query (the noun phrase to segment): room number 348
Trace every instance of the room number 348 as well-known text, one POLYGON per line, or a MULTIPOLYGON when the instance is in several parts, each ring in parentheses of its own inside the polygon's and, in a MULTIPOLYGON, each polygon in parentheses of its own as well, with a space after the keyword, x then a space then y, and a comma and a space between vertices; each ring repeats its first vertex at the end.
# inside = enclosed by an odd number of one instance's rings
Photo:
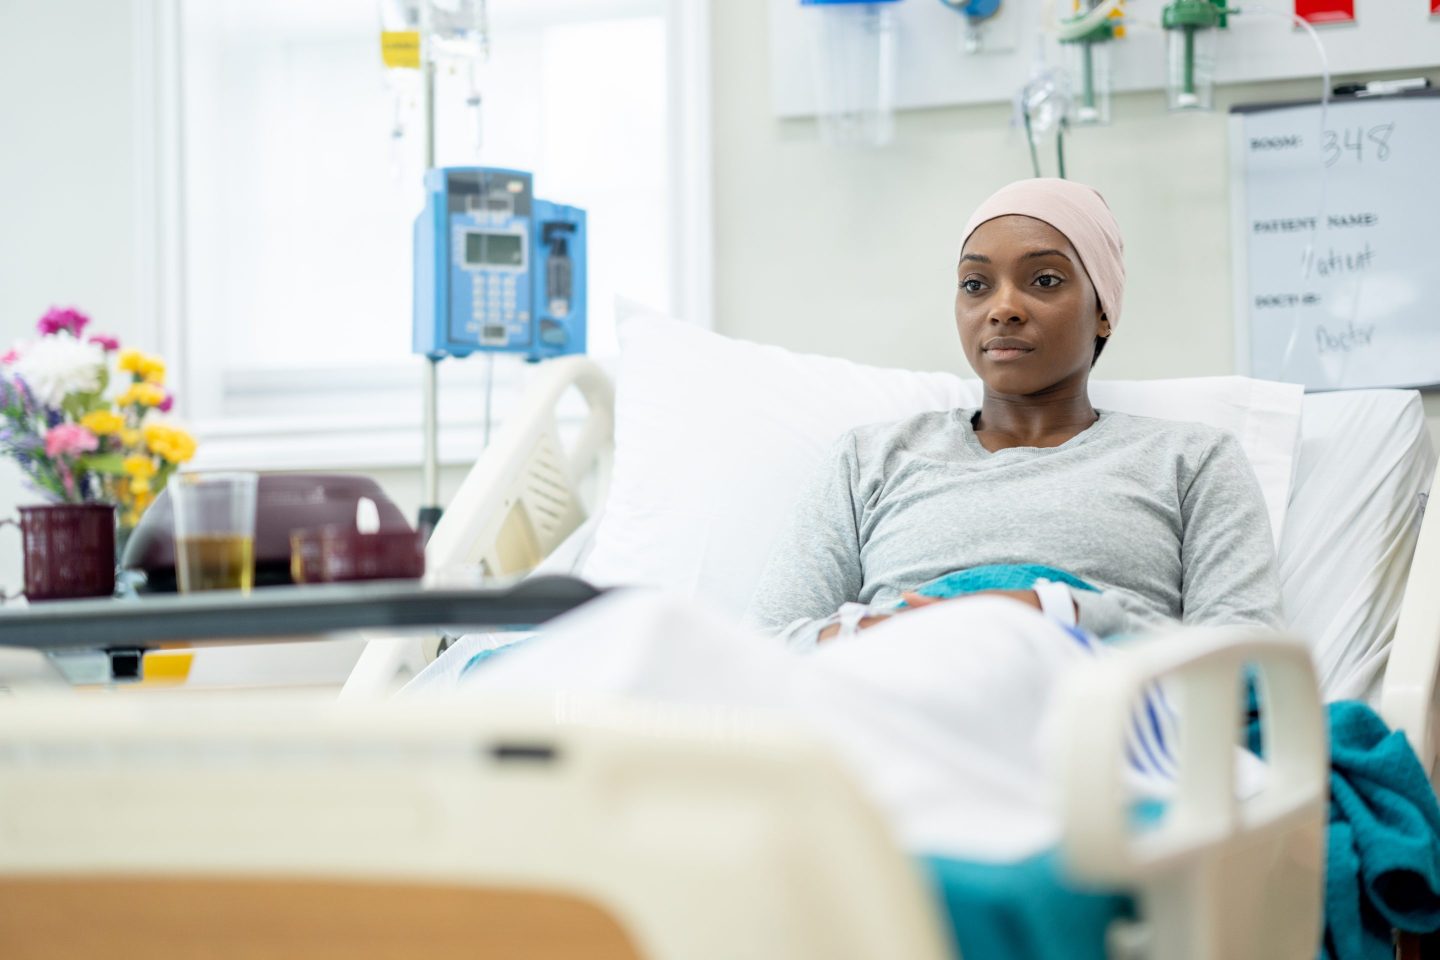
POLYGON ((1391 151, 1389 142, 1396 124, 1392 122, 1366 128, 1357 126, 1338 131, 1330 130, 1323 131, 1322 148, 1328 168, 1351 154, 1355 163, 1363 163, 1368 159, 1381 162, 1388 161, 1391 151))

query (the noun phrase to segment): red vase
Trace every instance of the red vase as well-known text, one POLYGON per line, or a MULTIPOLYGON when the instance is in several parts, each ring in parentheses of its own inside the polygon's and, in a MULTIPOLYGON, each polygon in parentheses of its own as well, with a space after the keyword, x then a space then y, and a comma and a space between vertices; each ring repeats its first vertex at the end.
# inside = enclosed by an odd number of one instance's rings
POLYGON ((20 520, 2 520, 0 525, 17 525, 21 531, 24 561, 24 594, 30 602, 88 597, 112 596, 115 588, 115 508, 109 504, 59 504, 19 507, 20 520))

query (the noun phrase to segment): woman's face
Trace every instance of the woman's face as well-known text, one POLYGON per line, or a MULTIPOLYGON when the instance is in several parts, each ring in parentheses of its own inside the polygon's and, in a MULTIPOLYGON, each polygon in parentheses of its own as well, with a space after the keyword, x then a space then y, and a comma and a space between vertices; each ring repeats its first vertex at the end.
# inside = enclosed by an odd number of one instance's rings
POLYGON ((1102 320, 1096 292, 1074 248, 1063 234, 1048 224, 1027 216, 1009 215, 985 222, 967 239, 959 264, 955 314, 962 345, 971 366, 993 393, 1025 397, 1069 384, 1086 384, 1094 356, 1096 336, 1109 334, 1108 321, 1102 320))

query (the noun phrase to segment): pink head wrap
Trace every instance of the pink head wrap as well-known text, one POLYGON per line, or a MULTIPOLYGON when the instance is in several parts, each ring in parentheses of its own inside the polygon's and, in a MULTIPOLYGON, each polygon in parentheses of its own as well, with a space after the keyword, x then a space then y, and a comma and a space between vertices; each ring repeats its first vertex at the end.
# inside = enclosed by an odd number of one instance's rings
POLYGON ((1019 180, 1001 188, 984 201, 971 217, 965 229, 962 246, 980 225, 990 220, 1007 215, 1022 215, 1045 222, 1065 235, 1077 252, 1098 296, 1102 310, 1113 329, 1118 325, 1125 279, 1123 243, 1118 224, 1103 198, 1094 188, 1071 181, 1051 178, 1019 180))

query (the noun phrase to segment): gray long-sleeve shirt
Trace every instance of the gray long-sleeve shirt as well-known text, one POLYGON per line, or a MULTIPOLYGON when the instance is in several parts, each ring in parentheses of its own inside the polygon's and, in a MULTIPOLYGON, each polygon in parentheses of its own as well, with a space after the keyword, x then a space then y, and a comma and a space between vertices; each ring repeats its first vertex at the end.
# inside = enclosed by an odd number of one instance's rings
POLYGON ((888 601, 945 573, 991 564, 1043 564, 1071 572, 1102 592, 1074 591, 1082 626, 1102 636, 1142 630, 1168 622, 1279 626, 1280 601, 1271 533, 1259 485, 1235 437, 1212 427, 1101 411, 1097 423, 1058 447, 985 450, 973 430, 974 408, 921 414, 896 423, 859 427, 843 436, 798 504, 791 526, 773 551, 746 618, 755 626, 804 642, 844 601, 888 601))

